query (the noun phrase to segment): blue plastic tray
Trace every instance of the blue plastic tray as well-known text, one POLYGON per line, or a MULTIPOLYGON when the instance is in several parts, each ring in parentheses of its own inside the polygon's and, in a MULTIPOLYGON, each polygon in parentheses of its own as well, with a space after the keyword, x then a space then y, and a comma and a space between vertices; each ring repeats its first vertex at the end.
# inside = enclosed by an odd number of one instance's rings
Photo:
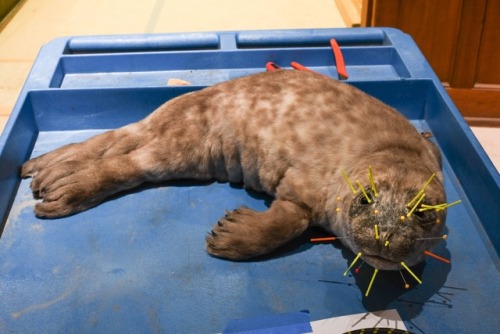
POLYGON ((54 40, 41 50, 0 140, 0 214, 3 231, 0 242, 0 332, 117 332, 213 333, 222 331, 231 319, 309 310, 312 320, 362 312, 396 308, 409 329, 415 333, 490 332, 500 327, 497 304, 500 300, 499 250, 500 246, 500 177, 411 38, 394 29, 324 29, 316 30, 261 31, 120 36, 71 37, 54 40), (97 133, 141 119, 165 101, 180 94, 235 77, 262 71, 269 60, 285 68, 293 60, 324 74, 336 77, 337 73, 329 42, 333 36, 340 44, 350 76, 348 82, 375 96, 399 110, 421 131, 430 131, 444 155, 445 186, 449 200, 462 199, 462 204, 449 209, 446 232, 449 236, 434 252, 453 261, 451 266, 430 258, 414 269, 424 282, 405 291, 400 273, 380 272, 369 298, 362 297, 373 272, 366 266, 358 275, 342 275, 354 256, 338 244, 310 244, 307 238, 323 233, 314 229, 270 256, 247 262, 231 262, 210 257, 204 250, 204 237, 225 210, 244 205, 264 211, 271 199, 229 184, 177 182, 140 188, 118 196, 91 210, 63 219, 41 221, 32 214, 34 202, 27 180, 19 180, 18 169, 25 160, 71 142, 79 141, 97 133), (194 84, 189 87, 166 87, 169 78, 184 79, 194 84))

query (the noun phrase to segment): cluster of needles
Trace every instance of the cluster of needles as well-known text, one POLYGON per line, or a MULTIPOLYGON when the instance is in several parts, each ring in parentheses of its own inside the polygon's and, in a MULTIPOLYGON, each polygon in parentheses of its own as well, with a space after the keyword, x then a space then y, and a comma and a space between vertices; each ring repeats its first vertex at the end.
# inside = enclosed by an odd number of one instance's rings
MULTIPOLYGON (((422 212, 430 210, 434 210, 439 211, 444 210, 461 202, 461 199, 450 203, 445 203, 433 205, 424 204, 425 191, 436 175, 432 174, 422 188, 417 194, 406 206, 409 210, 407 214, 399 216, 402 223, 416 212, 422 212)), ((354 183, 351 182, 346 172, 342 170, 342 175, 355 197, 358 193, 358 189, 363 195, 367 203, 372 203, 372 198, 369 196, 359 180, 354 183), (356 190, 354 184, 358 186, 356 190)), ((375 184, 373 176, 372 167, 368 167, 368 176, 372 193, 375 198, 379 197, 375 184)), ((423 281, 412 271, 404 261, 399 263, 420 285, 423 281)), ((312 242, 323 242, 334 241, 345 237, 330 236, 332 237, 313 238, 309 240, 312 242)), ((379 269, 375 267, 371 280, 365 293, 365 297, 369 296, 371 290, 379 269)), ((445 263, 450 264, 449 260, 439 256, 425 249, 424 254, 445 263)), ((345 277, 362 256, 362 252, 358 252, 356 256, 344 273, 345 277)), ((435 237, 418 238, 417 240, 447 239, 447 234, 435 237)), ((374 236, 376 240, 380 239, 379 227, 378 224, 374 224, 374 236)), ((399 271, 404 282, 404 286, 407 290, 410 286, 406 281, 402 271, 399 271)), ((355 268, 354 272, 358 273, 361 267, 364 263, 364 260, 359 267, 355 268)), ((385 239, 384 246, 389 247, 389 241, 385 239)), ((374 209, 374 215, 378 215, 379 211, 374 209)), ((342 210, 336 207, 336 212, 338 213, 342 210)), ((441 220, 437 219, 435 223, 439 224, 441 220)), ((339 196, 336 201, 342 201, 339 196)))
MULTIPOLYGON (((330 41, 330 45, 332 50, 339 80, 347 80, 349 76, 347 72, 345 62, 342 53, 338 44, 336 40, 332 38, 330 41)), ((315 72, 307 67, 293 60, 290 65, 293 69, 301 71, 315 72)), ((268 62, 265 66, 267 71, 275 71, 282 69, 278 65, 272 62, 268 62)))

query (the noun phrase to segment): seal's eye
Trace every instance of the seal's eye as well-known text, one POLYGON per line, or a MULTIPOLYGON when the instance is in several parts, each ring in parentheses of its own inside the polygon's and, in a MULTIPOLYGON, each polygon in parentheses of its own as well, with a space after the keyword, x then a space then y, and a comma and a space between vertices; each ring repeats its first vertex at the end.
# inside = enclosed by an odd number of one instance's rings
POLYGON ((358 203, 362 205, 368 205, 372 203, 373 203, 373 195, 371 191, 369 190, 365 190, 365 193, 361 193, 358 197, 358 203))
POLYGON ((420 219, 424 219, 426 215, 426 212, 422 211, 415 210, 413 213, 413 215, 420 219))

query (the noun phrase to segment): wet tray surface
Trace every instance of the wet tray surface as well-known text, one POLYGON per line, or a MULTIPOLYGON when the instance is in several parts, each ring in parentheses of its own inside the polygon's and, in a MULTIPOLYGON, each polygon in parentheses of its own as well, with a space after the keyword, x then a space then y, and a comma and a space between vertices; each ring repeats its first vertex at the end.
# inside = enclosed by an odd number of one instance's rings
POLYGON ((55 40, 42 49, 0 140, 2 235, 0 239, 0 332, 135 332, 220 333, 231 319, 308 310, 312 320, 385 309, 397 309, 407 328, 415 333, 491 331, 499 326, 496 308, 500 299, 499 270, 499 176, 411 39, 398 31, 390 29, 328 29, 324 30, 263 31, 161 35, 74 37, 55 40), (266 62, 272 61, 285 67, 293 60, 324 74, 336 77, 336 66, 327 41, 335 37, 342 49, 350 77, 347 81, 399 110, 421 131, 431 132, 444 157, 445 186, 449 202, 460 198, 463 203, 448 210, 446 234, 450 236, 433 251, 452 261, 451 266, 431 258, 413 269, 425 284, 419 285, 408 277, 411 288, 405 291, 399 272, 380 272, 370 296, 365 298, 364 293, 372 274, 372 269, 363 266, 359 273, 344 277, 343 273, 355 256, 335 242, 328 244, 311 244, 308 237, 324 235, 320 230, 311 229, 303 236, 270 255, 253 261, 233 262, 210 257, 204 250, 205 235, 225 211, 244 205, 257 210, 265 210, 272 199, 230 184, 179 182, 143 186, 112 198, 97 207, 73 216, 55 220, 37 219, 33 213, 34 200, 29 187, 30 180, 18 180, 18 169, 22 162, 68 143, 81 141, 95 134, 141 119, 168 99, 230 78, 262 71, 266 62), (193 82, 191 87, 165 87, 171 77, 193 82))

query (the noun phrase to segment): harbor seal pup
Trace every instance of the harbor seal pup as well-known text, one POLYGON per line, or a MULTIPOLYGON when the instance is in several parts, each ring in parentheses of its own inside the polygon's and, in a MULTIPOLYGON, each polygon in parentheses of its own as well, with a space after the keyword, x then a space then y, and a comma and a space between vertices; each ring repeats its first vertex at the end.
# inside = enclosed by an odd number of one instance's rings
POLYGON ((417 195, 431 175, 437 175, 425 189, 425 203, 436 204, 445 202, 439 150, 427 140, 397 111, 352 86, 312 72, 280 70, 235 79, 172 99, 141 121, 96 136, 82 143, 71 144, 26 162, 21 169, 22 178, 32 177, 31 188, 35 196, 42 200, 35 207, 36 216, 53 218, 70 215, 97 205, 111 195, 143 183, 179 179, 213 180, 243 184, 247 188, 266 193, 275 198, 267 211, 259 212, 243 207, 227 213, 220 219, 206 239, 206 250, 214 256, 238 260, 246 259, 267 253, 300 235, 310 226, 319 226, 341 237, 342 243, 355 253, 361 253, 364 261, 376 268, 398 270, 402 261, 411 266, 423 260, 423 250, 430 249, 437 241, 429 239, 442 233, 445 212, 436 210, 416 211, 410 216, 408 203, 417 195), (359 183, 365 192, 349 188, 343 173, 359 183), (370 165, 374 176, 373 185, 366 176, 370 165), (379 239, 374 237, 374 225, 378 227, 379 239))

